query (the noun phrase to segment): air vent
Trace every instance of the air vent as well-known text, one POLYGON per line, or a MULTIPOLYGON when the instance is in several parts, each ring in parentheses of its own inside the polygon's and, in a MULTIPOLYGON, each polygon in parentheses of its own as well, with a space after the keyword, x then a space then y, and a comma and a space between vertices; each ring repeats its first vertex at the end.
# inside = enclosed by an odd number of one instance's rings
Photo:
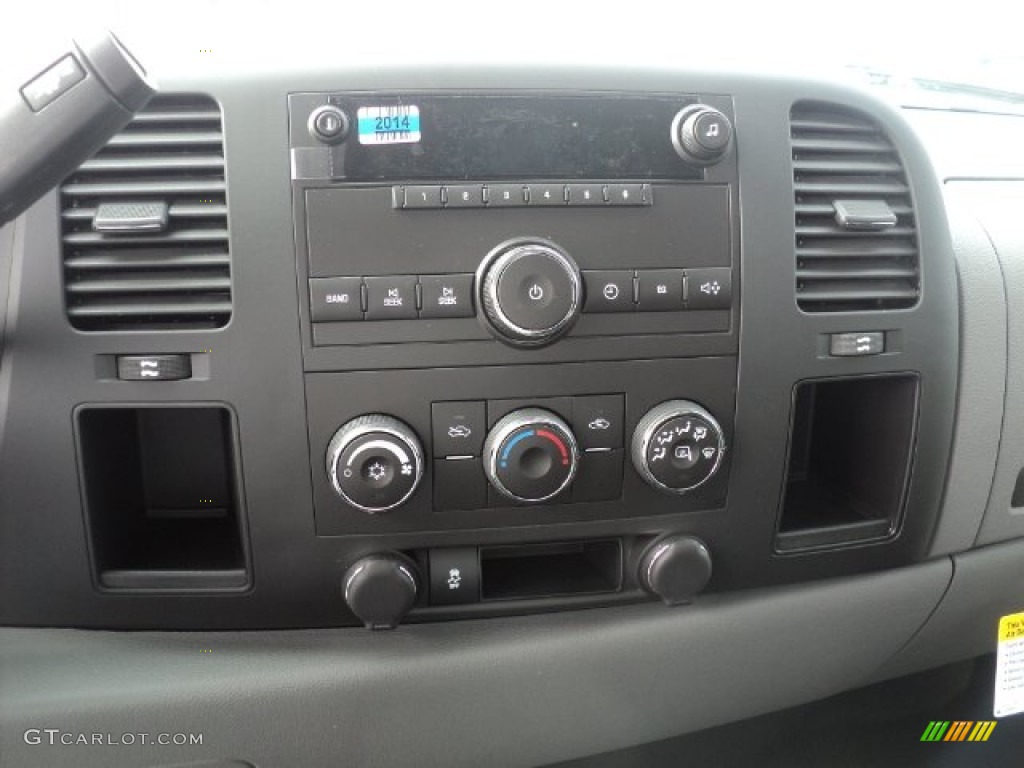
POLYGON ((61 223, 67 316, 74 327, 85 331, 147 329, 201 329, 225 326, 231 315, 231 283, 223 137, 220 107, 206 95, 158 95, 119 134, 64 182, 61 191, 61 223))
POLYGON ((841 106, 814 102, 799 102, 791 110, 791 131, 795 202, 796 291, 799 308, 811 312, 870 311, 912 307, 919 298, 919 253, 911 194, 899 153, 880 127, 866 115, 841 106))

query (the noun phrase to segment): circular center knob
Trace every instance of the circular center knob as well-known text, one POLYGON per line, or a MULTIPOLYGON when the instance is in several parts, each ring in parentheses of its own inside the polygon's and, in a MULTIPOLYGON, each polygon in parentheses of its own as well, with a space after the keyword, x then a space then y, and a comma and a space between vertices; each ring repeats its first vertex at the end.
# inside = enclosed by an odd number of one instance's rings
POLYGON ((553 498, 569 486, 576 472, 578 461, 578 450, 575 438, 566 423, 553 413, 539 408, 525 408, 511 413, 499 420, 488 435, 484 445, 485 470, 492 485, 505 496, 519 502, 540 502, 553 498))
POLYGON ((327 456, 327 472, 334 490, 351 505, 371 513, 389 510, 402 504, 411 496, 420 481, 423 470, 422 452, 415 432, 399 420, 382 414, 371 414, 349 421, 335 433, 328 447, 327 456))
POLYGON ((523 240, 502 245, 486 257, 480 269, 480 301, 488 326, 500 339, 517 345, 536 346, 550 342, 567 332, 579 314, 581 285, 579 269, 569 255, 552 243, 538 240, 523 240))
POLYGON ((632 457, 635 468, 648 483, 659 489, 674 493, 685 493, 705 483, 718 470, 725 447, 723 432, 711 414, 698 404, 684 400, 674 400, 656 406, 643 417, 636 428, 632 443, 632 457))

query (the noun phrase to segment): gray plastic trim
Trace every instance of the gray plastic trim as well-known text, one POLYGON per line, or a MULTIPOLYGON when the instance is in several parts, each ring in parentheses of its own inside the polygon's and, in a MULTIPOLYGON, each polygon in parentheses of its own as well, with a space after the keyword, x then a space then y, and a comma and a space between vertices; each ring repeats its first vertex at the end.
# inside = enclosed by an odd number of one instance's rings
POLYGON ((1020 588, 1024 580, 1024 541, 1013 541, 959 554, 953 557, 954 575, 951 585, 938 608, 922 629, 902 651, 881 667, 873 677, 878 680, 909 674, 963 659, 994 652, 996 648, 998 621, 1001 616, 1024 609, 1024 591, 1020 588))
POLYGON ((2 354, 4 343, 8 298, 10 287, 10 275, 11 263, 14 251, 14 243, 16 222, 0 227, 0 354, 2 354))
MULTIPOLYGON (((1021 234, 1020 213, 1024 204, 1024 181, 990 181, 986 182, 959 182, 954 185, 962 199, 969 204, 983 227, 997 256, 1005 284, 1006 328, 1005 398, 998 458, 985 515, 974 545, 981 546, 1024 535, 1024 508, 1011 508, 1011 498, 1018 475, 1024 467, 1024 393, 1019 386, 1024 379, 1024 239, 1021 234)), ((990 371, 990 375, 999 375, 997 369, 990 371)))
POLYGON ((387 633, 345 630, 226 633, 121 633, 1 628, 0 764, 31 768, 147 766, 217 757, 248 761, 257 766, 532 766, 623 748, 809 701, 861 683, 913 635, 933 611, 953 576, 950 560, 942 559, 904 569, 802 586, 702 598, 686 609, 646 605, 540 616, 409 626, 387 633), (25 744, 24 730, 39 727, 77 733, 202 732, 202 747, 70 747, 25 744))
POLYGON ((989 497, 998 455, 1006 388, 1007 306, 999 260, 986 233, 970 209, 962 183, 948 185, 946 197, 956 259, 960 305, 960 374, 953 448, 942 511, 931 546, 931 555, 935 556, 969 549, 974 544, 989 497))

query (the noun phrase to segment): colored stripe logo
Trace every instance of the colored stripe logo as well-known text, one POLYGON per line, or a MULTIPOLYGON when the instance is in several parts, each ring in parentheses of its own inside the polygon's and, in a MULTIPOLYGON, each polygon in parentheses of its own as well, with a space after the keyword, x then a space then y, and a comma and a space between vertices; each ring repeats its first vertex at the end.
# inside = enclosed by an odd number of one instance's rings
POLYGON ((996 721, 930 721, 919 741, 926 742, 936 742, 940 741, 953 742, 971 741, 976 742, 983 742, 988 740, 996 725, 996 721))

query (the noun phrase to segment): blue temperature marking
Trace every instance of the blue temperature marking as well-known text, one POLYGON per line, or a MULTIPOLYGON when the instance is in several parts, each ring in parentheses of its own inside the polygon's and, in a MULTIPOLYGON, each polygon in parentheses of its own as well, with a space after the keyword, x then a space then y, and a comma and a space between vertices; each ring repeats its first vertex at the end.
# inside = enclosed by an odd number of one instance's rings
POLYGON ((500 460, 502 468, 507 467, 507 459, 513 447, 522 440, 534 435, 535 434, 534 430, 528 430, 518 434, 507 443, 501 455, 500 460))

